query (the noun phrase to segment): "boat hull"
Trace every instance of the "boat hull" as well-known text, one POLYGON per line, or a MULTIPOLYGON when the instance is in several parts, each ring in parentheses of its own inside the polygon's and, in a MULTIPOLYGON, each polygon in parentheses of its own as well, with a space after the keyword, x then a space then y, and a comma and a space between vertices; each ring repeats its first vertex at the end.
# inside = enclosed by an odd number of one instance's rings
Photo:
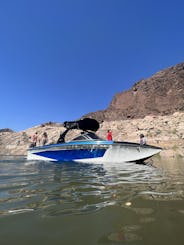
POLYGON ((37 147, 28 149, 28 153, 27 158, 29 160, 41 160, 48 161, 65 162, 72 161, 76 162, 93 163, 105 163, 110 162, 108 163, 118 162, 116 163, 123 162, 138 162, 143 161, 147 159, 160 152, 161 148, 149 145, 141 146, 139 144, 126 142, 101 141, 90 141, 88 142, 72 142, 45 146, 41 147, 37 147))

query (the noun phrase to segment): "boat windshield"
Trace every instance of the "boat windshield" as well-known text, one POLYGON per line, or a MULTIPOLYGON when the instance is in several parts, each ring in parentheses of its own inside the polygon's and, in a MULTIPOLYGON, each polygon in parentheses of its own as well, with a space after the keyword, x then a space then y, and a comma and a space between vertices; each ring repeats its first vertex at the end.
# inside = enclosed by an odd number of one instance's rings
POLYGON ((95 134, 91 132, 82 132, 81 135, 78 136, 71 141, 83 141, 86 140, 84 141, 89 140, 103 140, 100 138, 95 134))

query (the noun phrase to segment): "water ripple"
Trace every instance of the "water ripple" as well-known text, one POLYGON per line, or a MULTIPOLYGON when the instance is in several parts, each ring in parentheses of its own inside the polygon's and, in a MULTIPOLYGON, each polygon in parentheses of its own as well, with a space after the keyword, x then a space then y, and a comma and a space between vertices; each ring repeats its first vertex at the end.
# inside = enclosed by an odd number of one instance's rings
MULTIPOLYGON (((128 201, 133 200, 139 196, 146 198, 154 198, 177 197, 183 195, 180 190, 176 191, 173 185, 168 185, 168 177, 159 168, 155 168, 151 166, 141 165, 137 165, 133 163, 121 164, 109 164, 105 166, 99 165, 71 164, 58 164, 39 162, 28 162, 23 159, 13 159, 9 160, 0 160, 0 215, 16 214, 23 212, 28 212, 38 210, 44 215, 49 216, 68 214, 81 214, 90 212, 94 212, 107 206, 120 205, 128 201)), ((177 177, 177 184, 183 186, 183 181, 177 177)))

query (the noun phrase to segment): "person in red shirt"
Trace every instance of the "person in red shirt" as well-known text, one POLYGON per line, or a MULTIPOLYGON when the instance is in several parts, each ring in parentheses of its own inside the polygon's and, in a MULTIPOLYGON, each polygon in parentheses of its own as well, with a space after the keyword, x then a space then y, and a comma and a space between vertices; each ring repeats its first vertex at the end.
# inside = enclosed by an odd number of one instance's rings
POLYGON ((106 139, 109 141, 113 140, 112 139, 112 132, 113 131, 109 130, 108 129, 106 139))

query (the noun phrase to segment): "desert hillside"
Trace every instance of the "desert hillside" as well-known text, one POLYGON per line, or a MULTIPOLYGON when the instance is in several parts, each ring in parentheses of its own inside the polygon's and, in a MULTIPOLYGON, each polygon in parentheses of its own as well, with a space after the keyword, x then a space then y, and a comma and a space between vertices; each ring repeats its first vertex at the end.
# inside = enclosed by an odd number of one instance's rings
MULTIPOLYGON (((130 119, 124 120, 106 121, 100 124, 100 127, 96 134, 105 139, 107 130, 111 129, 113 133, 113 140, 126 141, 139 142, 139 134, 144 133, 147 139, 147 143, 163 147, 163 150, 160 155, 162 156, 175 157, 184 157, 184 112, 177 112, 171 115, 159 116, 147 116, 142 119, 130 119)), ((45 131, 48 133, 49 141, 48 143, 56 143, 57 140, 61 132, 65 130, 61 124, 49 123, 39 125, 21 132, 14 132, 8 131, 0 133, 0 153, 10 155, 26 155, 26 151, 29 146, 30 142, 30 136, 37 132, 40 137, 45 131)), ((69 140, 77 134, 78 134, 78 130, 72 130, 67 136, 66 140, 69 140)))

